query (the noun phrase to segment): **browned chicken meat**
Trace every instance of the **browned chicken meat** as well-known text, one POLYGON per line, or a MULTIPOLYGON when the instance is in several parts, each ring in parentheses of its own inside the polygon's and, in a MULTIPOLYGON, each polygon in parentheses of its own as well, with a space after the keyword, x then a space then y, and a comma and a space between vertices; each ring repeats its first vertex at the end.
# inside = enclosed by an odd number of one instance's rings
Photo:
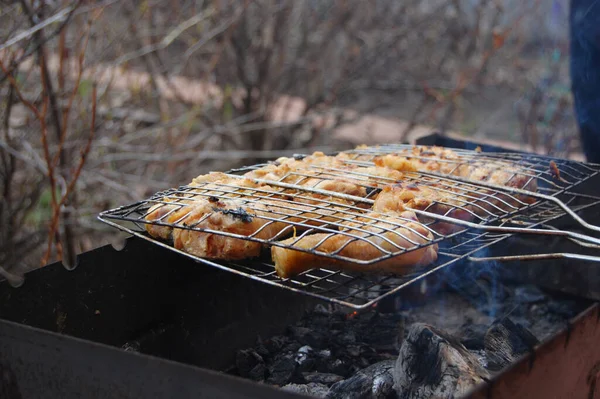
POLYGON ((226 198, 239 198, 254 190, 274 190, 263 184, 257 183, 249 179, 237 179, 220 172, 215 172, 195 178, 189 185, 193 189, 183 192, 176 192, 159 200, 158 203, 151 207, 148 211, 145 219, 153 223, 144 225, 147 231, 151 236, 167 240, 172 238, 172 227, 168 226, 190 211, 189 206, 194 204, 198 201, 219 199, 226 198))
MULTIPOLYGON (((537 179, 530 172, 516 164, 493 159, 478 159, 473 155, 466 157, 448 148, 435 147, 413 147, 412 149, 376 157, 374 161, 376 165, 407 172, 434 172, 446 175, 459 177, 476 182, 484 182, 499 186, 518 188, 534 192, 537 190, 537 179)), ((521 201, 534 202, 534 197, 520 196, 521 201)))
MULTIPOLYGON (((471 209, 473 205, 469 204, 467 200, 458 196, 454 193, 440 189, 433 186, 424 186, 412 184, 404 185, 402 183, 385 187, 378 195, 373 206, 373 210, 379 212, 400 212, 411 209, 419 210, 450 217, 466 221, 471 221, 475 215, 471 209)), ((458 224, 447 223, 436 221, 428 220, 430 227, 437 232, 441 234, 449 234, 464 229, 458 224)))
POLYGON ((271 252, 277 274, 283 278, 288 278, 316 267, 324 267, 335 270, 345 270, 369 273, 380 272, 401 275, 430 264, 437 259, 437 245, 431 243, 434 235, 418 221, 414 213, 408 212, 387 214, 371 212, 353 222, 348 222, 340 233, 318 233, 297 238, 293 237, 281 242, 289 248, 273 246, 271 252), (367 265, 356 263, 351 260, 371 261, 391 255, 396 255, 367 265), (350 260, 330 259, 322 256, 334 254, 350 260))
MULTIPOLYGON (((270 164, 247 173, 241 177, 237 177, 218 172, 214 172, 194 178, 188 186, 194 189, 177 197, 163 198, 162 203, 151 208, 146 217, 148 221, 172 223, 175 210, 186 204, 193 204, 197 197, 201 200, 208 197, 222 198, 267 197, 273 199, 282 199, 300 204, 314 205, 313 213, 306 211, 299 218, 287 220, 291 222, 301 221, 305 225, 318 226, 336 219, 337 208, 330 204, 350 205, 365 209, 371 208, 367 202, 353 202, 342 197, 321 193, 323 192, 343 194, 356 198, 364 198, 373 182, 366 175, 377 170, 377 176, 388 177, 388 182, 402 178, 402 173, 388 168, 361 168, 345 164, 342 160, 317 152, 300 160, 292 158, 281 158, 270 164), (341 178, 339 173, 326 173, 325 167, 336 169, 351 169, 355 173, 341 178), (277 183, 295 184, 304 190, 287 189, 273 185, 277 183), (173 201, 178 205, 166 205, 173 201)), ((147 224, 146 229, 150 235, 163 239, 171 238, 172 227, 156 224, 147 224)), ((304 226, 296 226, 301 230, 304 226)))
POLYGON ((447 149, 435 147, 416 147, 410 150, 376 157, 366 155, 357 157, 346 152, 331 157, 318 152, 300 159, 284 157, 239 177, 216 172, 196 177, 184 191, 168 197, 149 210, 146 220, 162 222, 171 226, 148 224, 146 228, 150 235, 163 239, 172 238, 177 248, 200 257, 232 260, 254 257, 260 254, 263 244, 246 238, 270 241, 281 240, 270 249, 278 276, 289 277, 318 266, 344 270, 401 273, 431 263, 437 259, 437 245, 431 243, 435 233, 447 234, 460 229, 459 225, 439 222, 423 225, 410 210, 418 210, 467 221, 476 217, 485 218, 504 209, 523 204, 523 197, 497 195, 490 189, 473 186, 466 190, 463 183, 451 185, 420 178, 417 172, 433 172, 501 186, 537 190, 536 181, 517 165, 485 159, 478 160, 447 149), (391 251, 397 255, 367 265, 353 262, 377 260, 391 251), (324 226, 339 231, 314 233, 324 226), (328 254, 334 254, 349 260, 324 258, 328 254), (368 166, 364 161, 373 160, 374 166, 368 166))
POLYGON ((278 204, 267 202, 252 202, 236 199, 221 200, 213 201, 209 200, 197 201, 187 210, 187 214, 176 222, 176 226, 183 226, 187 228, 174 228, 173 233, 174 246, 186 252, 200 257, 214 259, 227 259, 234 260, 255 257, 260 254, 262 243, 258 241, 252 241, 242 238, 248 237, 259 239, 268 239, 277 238, 278 234, 283 234, 286 227, 291 230, 291 225, 284 222, 286 218, 286 211, 278 204), (232 234, 243 237, 239 238, 205 231, 193 230, 193 228, 203 229, 232 234))

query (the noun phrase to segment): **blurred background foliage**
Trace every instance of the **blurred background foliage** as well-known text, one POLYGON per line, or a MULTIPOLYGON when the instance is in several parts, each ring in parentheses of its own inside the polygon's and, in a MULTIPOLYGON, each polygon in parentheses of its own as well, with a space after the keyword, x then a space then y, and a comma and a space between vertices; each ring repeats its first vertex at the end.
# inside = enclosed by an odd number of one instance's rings
POLYGON ((580 157, 568 75, 568 2, 564 0, 402 0, 106 0, 102 1, 22 0, 0 2, 0 271, 5 274, 58 259, 72 265, 75 254, 106 242, 115 234, 94 220, 99 211, 142 199, 159 190, 187 183, 193 177, 211 170, 222 170, 294 153, 345 149, 363 143, 408 142, 431 131, 506 142, 529 150, 564 157, 580 157))

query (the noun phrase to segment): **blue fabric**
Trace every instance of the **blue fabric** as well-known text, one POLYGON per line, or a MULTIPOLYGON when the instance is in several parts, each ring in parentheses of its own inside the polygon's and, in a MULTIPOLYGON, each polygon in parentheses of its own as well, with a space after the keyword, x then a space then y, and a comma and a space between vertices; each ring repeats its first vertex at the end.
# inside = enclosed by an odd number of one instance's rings
POLYGON ((572 90, 573 94, 576 118, 578 123, 583 150, 589 162, 600 163, 600 0, 572 0, 570 8, 570 43, 571 53, 570 66, 572 90))

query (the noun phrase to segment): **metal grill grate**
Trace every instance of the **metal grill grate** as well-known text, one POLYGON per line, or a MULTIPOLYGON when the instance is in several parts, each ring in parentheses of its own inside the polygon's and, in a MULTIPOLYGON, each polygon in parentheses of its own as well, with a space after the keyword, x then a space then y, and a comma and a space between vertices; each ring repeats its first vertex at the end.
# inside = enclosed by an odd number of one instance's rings
POLYGON ((196 183, 159 193, 147 200, 103 212, 98 217, 105 223, 209 265, 267 283, 283 287, 358 309, 367 307, 442 268, 468 257, 517 233, 556 234, 599 244, 600 240, 569 232, 536 228, 550 220, 568 214, 585 227, 596 228, 583 222, 567 204, 577 199, 590 206, 600 202, 598 198, 571 193, 574 186, 599 173, 595 166, 534 156, 526 159, 516 154, 484 154, 455 150, 460 158, 452 159, 416 154, 413 146, 390 145, 343 152, 341 164, 310 164, 305 169, 288 171, 275 179, 265 180, 255 177, 252 184, 241 187, 242 174, 259 170, 269 164, 251 166, 222 174, 229 180, 196 183), (293 278, 279 278, 270 257, 264 253, 252 259, 229 261, 201 258, 148 235, 145 228, 148 224, 183 231, 197 231, 319 255, 323 256, 323 266, 301 272, 293 278), (436 200, 411 209, 419 216, 421 224, 414 227, 406 216, 386 217, 382 226, 382 215, 370 212, 376 197, 385 187, 399 183, 392 177, 371 174, 375 158, 387 154, 396 154, 404 158, 420 157, 451 165, 443 170, 405 172, 400 186, 409 189, 413 186, 436 192, 436 200), (435 244, 439 246, 437 261, 424 268, 398 276, 364 274, 335 271, 327 267, 328 259, 367 265, 435 244), (199 199, 205 206, 225 199, 237 205, 221 211, 242 219, 253 220, 257 228, 243 234, 205 227, 211 213, 204 213, 190 224, 190 216, 199 199), (508 178, 505 186, 485 181, 467 181, 456 173, 462 167, 484 162, 491 169, 502 169, 508 178), (344 249, 357 242, 370 246, 379 255, 360 260, 344 255, 344 249), (330 191, 324 183, 341 180, 351 182, 361 194, 330 191), (335 251, 320 251, 322 244, 333 237, 344 237, 343 244, 335 251), (322 234, 322 239, 310 246, 302 247, 298 244, 303 238, 318 233, 322 234), (521 179, 520 187, 528 187, 535 181, 538 189, 534 192, 511 186, 510 182, 516 175, 521 179), (146 219, 161 205, 167 210, 150 222, 146 219), (449 232, 437 227, 449 224, 460 227, 449 232), (506 173, 507 165, 517 168, 517 173, 506 173))

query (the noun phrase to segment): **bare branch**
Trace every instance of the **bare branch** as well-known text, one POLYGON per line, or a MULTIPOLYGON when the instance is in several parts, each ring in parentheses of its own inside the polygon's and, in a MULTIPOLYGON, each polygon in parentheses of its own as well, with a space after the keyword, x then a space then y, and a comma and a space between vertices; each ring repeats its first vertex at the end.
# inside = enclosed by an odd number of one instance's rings
POLYGON ((197 14, 173 28, 171 32, 167 35, 159 42, 155 44, 147 45, 133 52, 124 55, 115 60, 113 64, 117 66, 143 56, 165 48, 172 44, 174 40, 186 30, 203 21, 212 15, 213 11, 209 10, 210 11, 204 11, 197 14))
MULTIPOLYGON (((34 25, 28 29, 20 33, 13 38, 0 45, 0 51, 12 46, 21 41, 29 38, 46 27, 60 21, 64 21, 63 27, 67 24, 70 17, 71 17, 73 12, 76 8, 76 6, 68 6, 63 9, 52 16, 48 18, 41 22, 34 25)), ((28 5, 25 6, 29 9, 28 5)))

